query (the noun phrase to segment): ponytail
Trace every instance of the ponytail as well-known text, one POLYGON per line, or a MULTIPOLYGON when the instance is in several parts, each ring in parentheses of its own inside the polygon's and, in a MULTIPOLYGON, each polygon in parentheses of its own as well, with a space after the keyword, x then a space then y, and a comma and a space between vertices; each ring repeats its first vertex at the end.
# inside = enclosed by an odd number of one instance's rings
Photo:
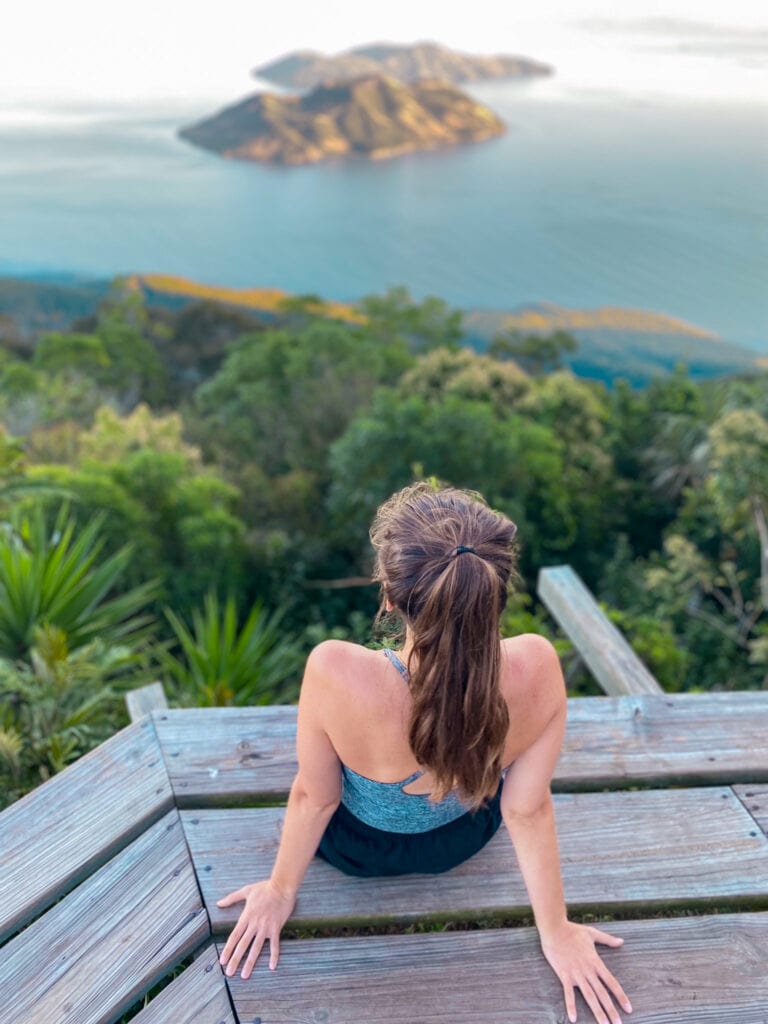
POLYGON ((413 702, 407 738, 418 763, 430 769, 436 780, 432 801, 441 800, 456 786, 459 796, 475 809, 496 795, 509 723, 508 708, 499 687, 501 648, 499 622, 515 560, 513 542, 517 528, 509 519, 491 510, 477 494, 450 488, 434 489, 430 484, 415 484, 394 495, 379 508, 370 533, 377 555, 375 576, 382 584, 382 609, 388 598, 411 629, 413 642, 408 661, 409 681, 413 702))

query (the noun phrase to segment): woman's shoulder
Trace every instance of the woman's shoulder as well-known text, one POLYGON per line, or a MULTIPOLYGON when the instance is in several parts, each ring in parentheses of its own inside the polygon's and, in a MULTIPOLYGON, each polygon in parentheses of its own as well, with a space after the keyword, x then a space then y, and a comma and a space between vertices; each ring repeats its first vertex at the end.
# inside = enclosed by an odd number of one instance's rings
POLYGON ((367 667, 371 667, 380 662, 381 657, 380 652, 350 641, 332 638, 323 640, 312 649, 307 660, 306 671, 322 677, 329 682, 341 682, 360 675, 367 667))
POLYGON ((565 685, 559 656, 553 643, 545 636, 535 633, 527 633, 502 640, 504 670, 503 674, 509 698, 526 701, 534 698, 539 705, 545 699, 555 704, 561 701, 565 694, 565 685))
POLYGON ((529 664, 537 664, 543 661, 551 662, 559 657, 553 643, 544 635, 532 632, 504 638, 501 645, 509 657, 524 659, 529 664))

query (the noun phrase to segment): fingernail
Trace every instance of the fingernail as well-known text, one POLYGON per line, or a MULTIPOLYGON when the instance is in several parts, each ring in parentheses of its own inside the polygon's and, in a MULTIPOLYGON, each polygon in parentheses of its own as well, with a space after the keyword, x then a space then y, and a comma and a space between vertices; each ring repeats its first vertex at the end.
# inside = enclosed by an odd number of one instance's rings
POLYGON ((628 1000, 625 1004, 625 1008, 627 1012, 632 1012, 632 1008, 631 1004, 628 1000))

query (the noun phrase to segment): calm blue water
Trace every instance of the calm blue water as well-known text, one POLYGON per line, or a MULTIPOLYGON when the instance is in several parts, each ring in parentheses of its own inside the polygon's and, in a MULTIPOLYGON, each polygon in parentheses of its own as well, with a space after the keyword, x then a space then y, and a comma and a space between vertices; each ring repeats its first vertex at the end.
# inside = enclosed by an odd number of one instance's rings
POLYGON ((55 268, 105 277, 118 272, 165 272, 230 286, 275 286, 347 301, 404 282, 418 298, 432 292, 461 307, 501 309, 539 300, 582 308, 609 304, 657 310, 698 324, 731 339, 768 351, 768 109, 766 105, 632 98, 615 93, 569 89, 554 79, 528 83, 487 84, 471 89, 509 122, 508 134, 489 143, 379 163, 349 162, 287 169, 226 161, 174 138, 174 129, 220 107, 106 111, 62 121, 0 122, 0 274, 55 268))

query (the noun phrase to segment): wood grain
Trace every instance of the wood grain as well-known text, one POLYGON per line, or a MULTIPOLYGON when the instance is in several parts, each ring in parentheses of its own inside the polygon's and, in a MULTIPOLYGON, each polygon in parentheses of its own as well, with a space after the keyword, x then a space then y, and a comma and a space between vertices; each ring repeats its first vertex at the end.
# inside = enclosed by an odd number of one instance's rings
POLYGON ((734 791, 765 834, 768 834, 768 785, 737 785, 733 787, 734 791))
MULTIPOLYGON (((241 1022, 265 1024, 474 1024, 562 1024, 567 1020, 562 987, 540 950, 537 932, 531 928, 283 941, 277 970, 270 972, 263 954, 247 981, 238 974, 226 980, 241 1022)), ((631 1000, 633 1013, 619 1013, 627 1024, 768 1024, 768 913, 748 913, 604 923, 597 926, 626 940, 621 948, 598 946, 600 954, 631 1000)), ((577 1021, 594 1022, 591 1012, 577 990, 577 1021)))
POLYGON ((173 796, 151 719, 126 727, 0 814, 0 942, 126 845, 173 805, 173 796))
POLYGON ((2 1024, 104 1024, 112 1021, 211 934, 175 807, 99 870, 4 946, 0 960, 0 990, 3 994, 2 1024))
POLYGON ((132 722, 140 720, 144 715, 148 715, 154 710, 162 710, 168 707, 167 699, 161 682, 157 681, 141 687, 127 691, 125 697, 127 709, 132 722))
POLYGON ((574 698, 568 701, 568 725, 561 758, 555 773, 555 787, 585 787, 646 784, 703 785, 701 784, 768 781, 768 692, 724 692, 612 697, 574 698))
MULTIPOLYGON (((572 909, 662 908, 673 904, 699 907, 753 903, 768 907, 768 842, 729 787, 690 790, 654 790, 627 792, 557 794, 554 799, 566 900, 572 909)), ((482 851, 452 870, 438 875, 413 874, 399 877, 367 879, 348 877, 316 856, 310 863, 292 919, 293 923, 361 923, 377 921, 464 918, 529 912, 529 902, 507 830, 504 825, 482 851)), ((236 922, 243 905, 217 908, 216 900, 241 886, 269 876, 277 852, 284 813, 283 807, 181 811, 182 821, 214 932, 228 931, 236 922)))
POLYGON ((579 576, 569 565, 543 567, 539 572, 537 582, 537 594, 576 648, 597 682, 608 695, 663 693, 662 687, 613 623, 609 620, 579 576))
POLYGON ((196 956, 194 961, 173 981, 158 993, 144 1009, 132 1019, 131 1024, 238 1024, 232 1011, 223 972, 218 960, 218 953, 213 943, 208 943, 196 956))
MULTIPOLYGON (((568 723, 562 754, 555 772, 553 789, 588 788, 633 784, 700 784, 768 781, 768 691, 650 696, 569 698, 568 723)), ((242 708, 170 709, 153 715, 178 806, 213 806, 240 801, 284 799, 297 771, 295 747, 296 706, 242 708)))

